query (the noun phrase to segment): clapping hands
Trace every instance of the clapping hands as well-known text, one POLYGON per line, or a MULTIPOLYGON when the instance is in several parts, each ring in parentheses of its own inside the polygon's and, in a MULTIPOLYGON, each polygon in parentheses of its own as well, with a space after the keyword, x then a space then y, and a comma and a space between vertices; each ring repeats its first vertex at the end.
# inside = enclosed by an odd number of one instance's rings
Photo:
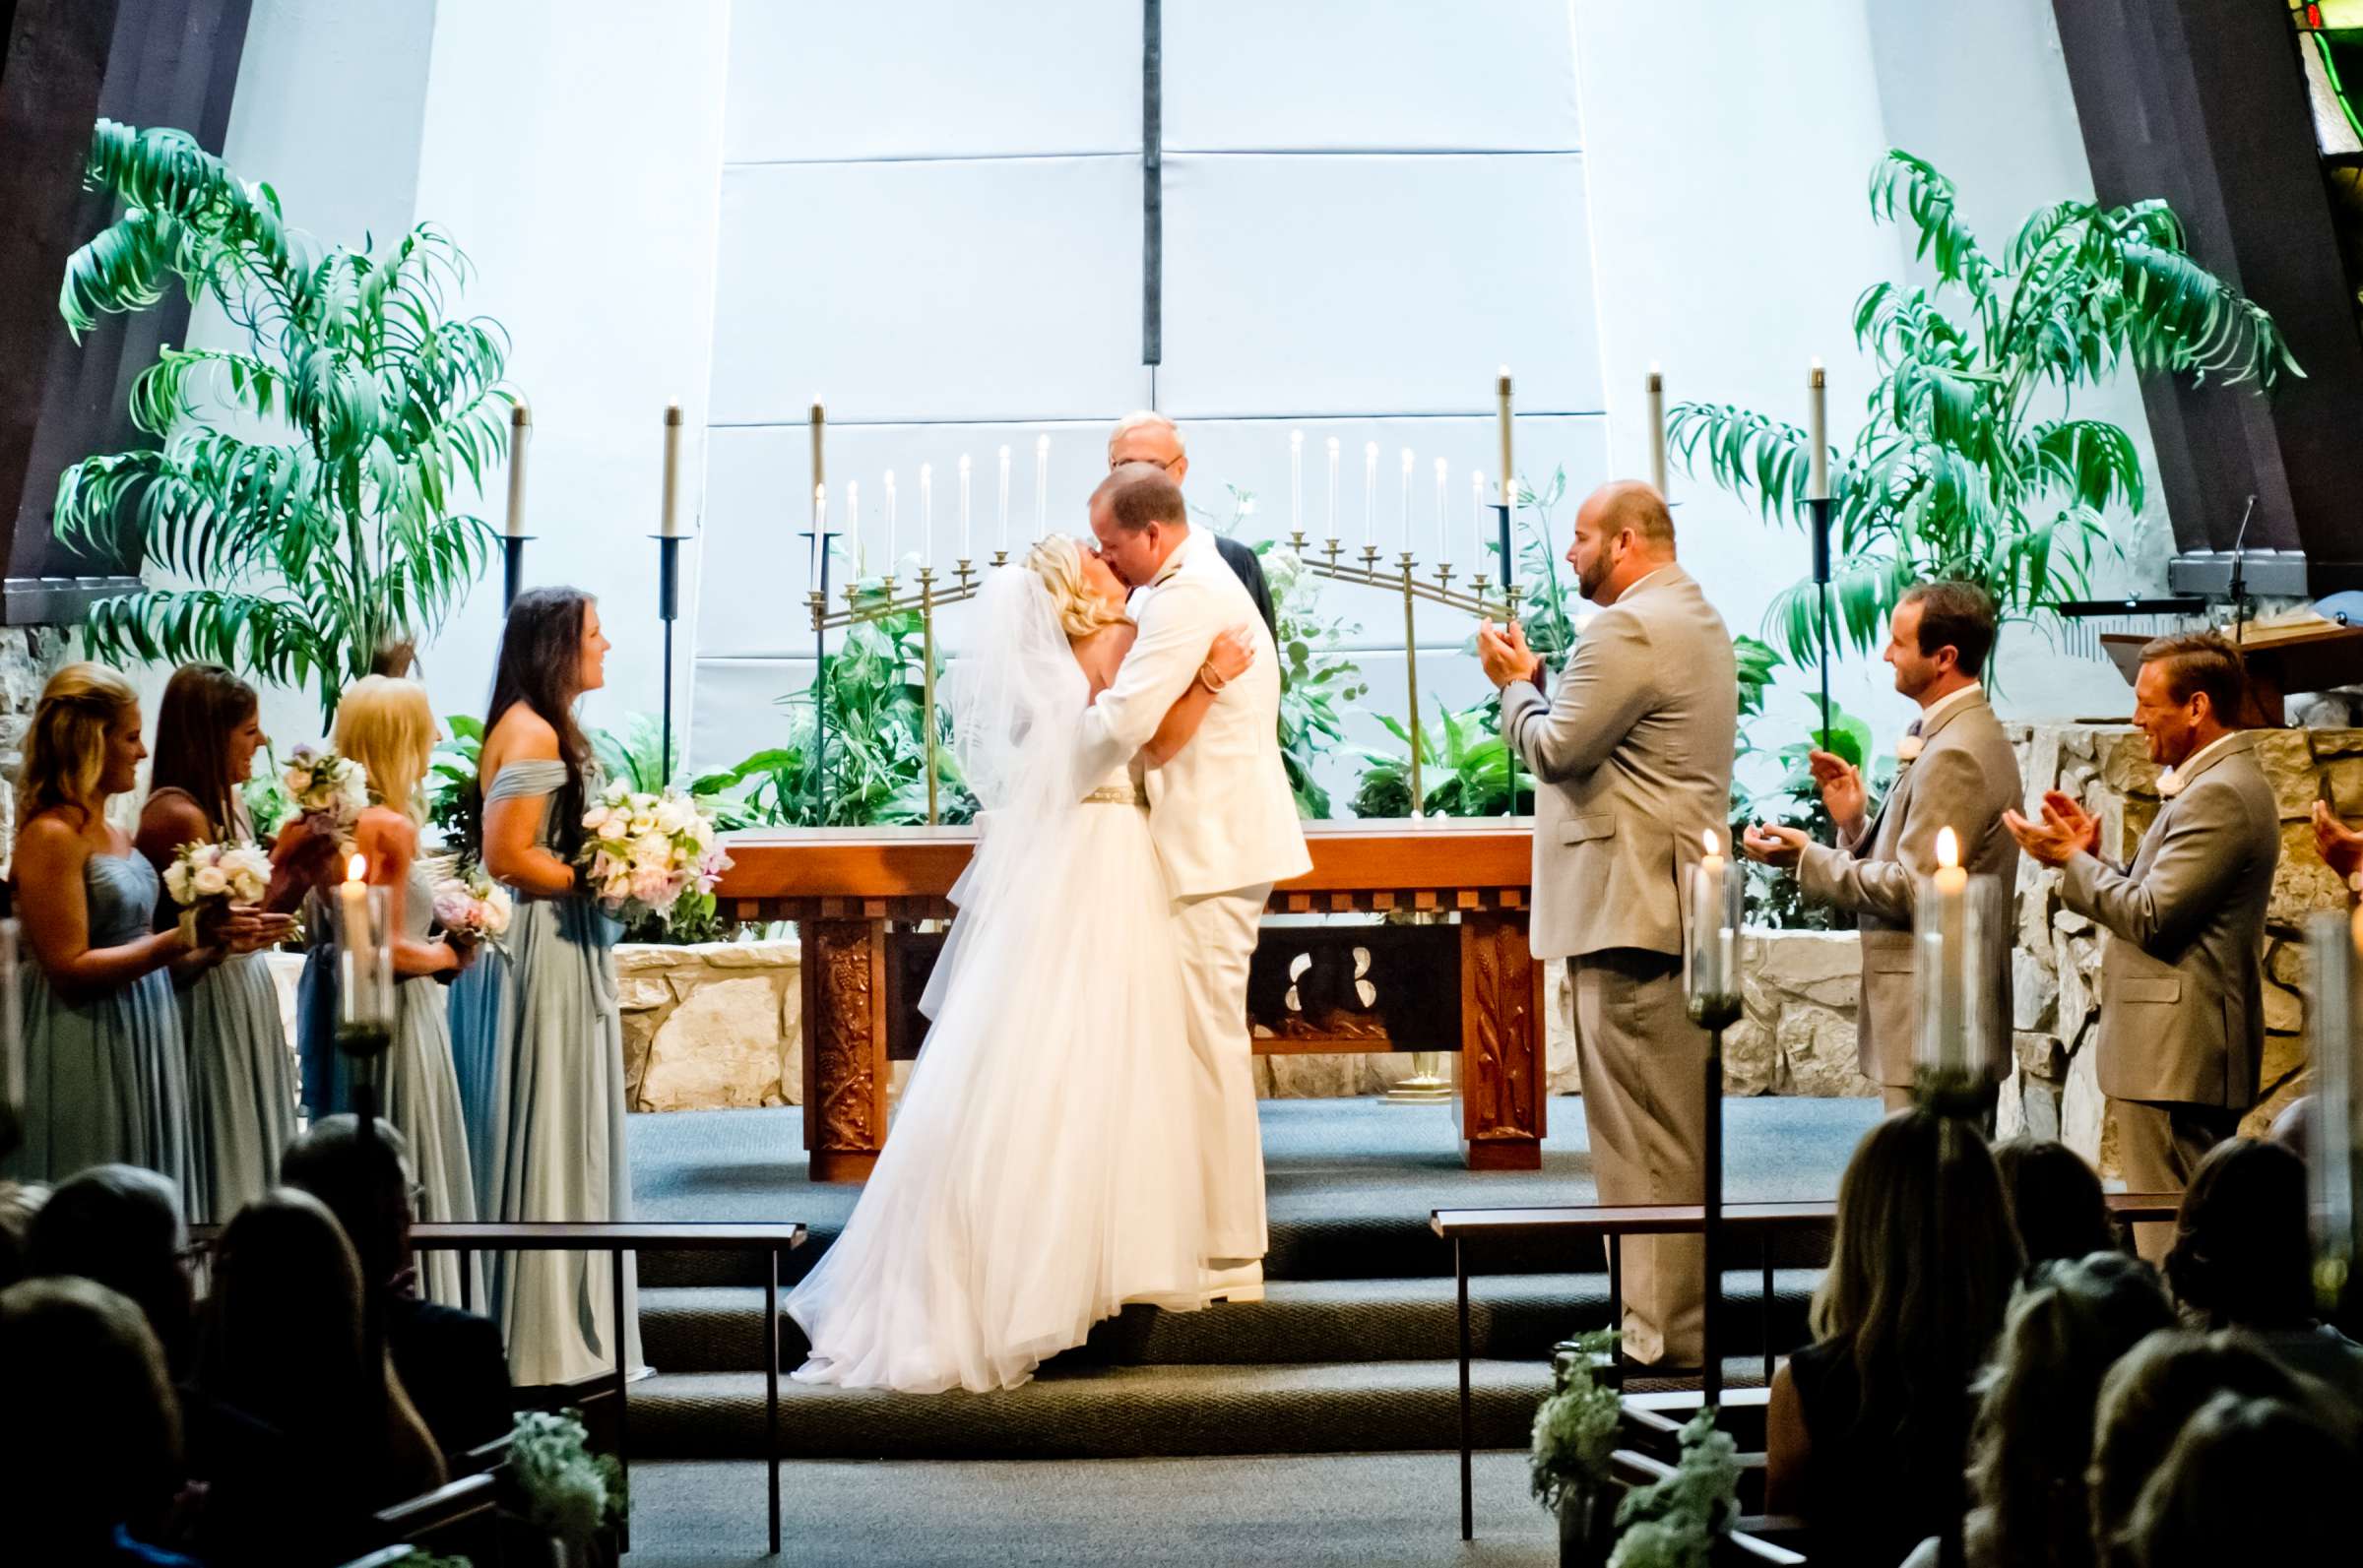
POLYGON ((1499 629, 1489 618, 1481 623, 1477 640, 1477 652, 1487 677, 1499 688, 1518 680, 1533 680, 1539 675, 1541 660, 1528 645, 1521 625, 1513 620, 1499 629))
POLYGON ((2013 810, 2007 810, 2001 820, 2028 856, 2048 867, 2062 867, 2078 852, 2092 852, 2098 845, 2101 824, 2072 797, 2055 789, 2044 793, 2040 823, 2030 821, 2013 810))

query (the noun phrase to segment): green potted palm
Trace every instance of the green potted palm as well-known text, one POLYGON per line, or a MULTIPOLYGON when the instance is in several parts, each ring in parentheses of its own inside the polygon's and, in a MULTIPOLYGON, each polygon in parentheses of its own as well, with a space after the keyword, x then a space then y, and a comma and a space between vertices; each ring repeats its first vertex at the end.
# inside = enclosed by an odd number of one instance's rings
POLYGON ((217 303, 243 341, 236 348, 165 347, 132 387, 131 416, 153 445, 82 459, 60 476, 54 528, 72 545, 120 558, 137 547, 149 567, 180 581, 102 600, 90 611, 85 635, 98 658, 216 661, 317 692, 325 721, 347 683, 369 672, 380 651, 431 635, 457 607, 489 559, 493 530, 462 509, 463 486, 478 488, 504 457, 513 393, 503 382, 508 338, 494 321, 452 313, 470 267, 453 240, 428 224, 412 229, 385 252, 320 246, 286 223, 270 186, 243 182, 184 132, 97 122, 85 182, 121 198, 122 214, 68 259, 60 310, 78 337, 103 315, 145 310, 172 284, 217 303))

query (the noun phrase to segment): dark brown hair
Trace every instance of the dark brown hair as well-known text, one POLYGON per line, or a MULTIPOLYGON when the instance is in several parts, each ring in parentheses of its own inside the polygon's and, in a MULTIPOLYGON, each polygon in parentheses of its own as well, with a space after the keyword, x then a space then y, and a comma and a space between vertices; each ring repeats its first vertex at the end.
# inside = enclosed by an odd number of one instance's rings
POLYGON ((2240 1327, 2263 1331, 2305 1328, 2315 1319, 2306 1170, 2302 1159, 2284 1146, 2265 1139, 2235 1138, 2216 1145, 2194 1170, 2178 1211, 2175 1238, 2163 1269, 2178 1301, 2204 1328, 2240 1327))
POLYGON ((570 860, 579 845, 585 798, 584 774, 591 757, 590 745, 573 713, 579 689, 585 620, 593 596, 578 589, 559 587, 529 590, 518 596, 505 622, 485 724, 487 735, 510 708, 521 702, 557 731, 559 756, 568 774, 552 818, 553 851, 570 860))
POLYGON ((2146 644, 2139 653, 2141 663, 2163 662, 2169 697, 2176 703, 2186 703, 2197 692, 2207 696, 2214 721, 2226 726, 2238 725, 2245 703, 2247 679, 2241 655, 2228 639, 2213 630, 2161 637, 2146 644))
POLYGON ((2020 1136, 1999 1143, 1992 1151, 2015 1228, 2030 1267, 2048 1260, 2081 1259, 2091 1253, 2121 1250, 2122 1238, 2108 1210, 2101 1180, 2079 1154, 2060 1142, 2020 1136))
POLYGON ((132 1301, 87 1278, 29 1279, 0 1292, 0 1372, 9 1388, 9 1415, 0 1422, 0 1474, 6 1476, 12 1560, 34 1562, 124 1560, 111 1539, 118 1526, 134 1538, 153 1538, 184 1479, 179 1405, 157 1342, 132 1301))
POLYGON ((1948 646, 1954 648, 1961 674, 1980 679, 1997 635, 1997 614, 1993 599, 1983 588, 1968 582, 1941 581, 1920 585, 1907 592, 1902 602, 1919 604, 1921 613, 1917 636, 1919 653, 1928 657, 1948 646))
POLYGON ((238 789, 243 781, 231 778, 226 754, 228 734, 254 716, 259 703, 255 690, 226 667, 210 663, 191 663, 178 668, 167 683, 158 713, 151 767, 150 792, 171 787, 187 793, 204 813, 218 841, 231 836, 240 817, 238 789))
POLYGON ((1126 533, 1140 533, 1152 525, 1186 525, 1187 511, 1181 487, 1158 464, 1128 463, 1118 466, 1096 489, 1091 501, 1095 507, 1104 500, 1116 525, 1126 533))
POLYGON ((2312 1403, 2217 1393, 2189 1417, 2155 1474, 2146 1480, 2123 1535, 2140 1568, 2201 1568, 2241 1561, 2276 1564, 2322 1564, 2354 1559, 2353 1490, 2359 1474, 2351 1427, 2312 1403))
POLYGON ((1977 1130, 1956 1119, 1914 1108, 1887 1116, 1863 1138, 1841 1178, 1831 1260, 1812 1303, 1811 1326, 1818 1342, 1846 1341, 1861 1392, 1859 1430, 1871 1437, 1898 1437, 1924 1444, 1942 1437, 1928 1422, 1957 1420, 1973 1374, 1987 1357, 2023 1262, 1991 1155, 1977 1130))

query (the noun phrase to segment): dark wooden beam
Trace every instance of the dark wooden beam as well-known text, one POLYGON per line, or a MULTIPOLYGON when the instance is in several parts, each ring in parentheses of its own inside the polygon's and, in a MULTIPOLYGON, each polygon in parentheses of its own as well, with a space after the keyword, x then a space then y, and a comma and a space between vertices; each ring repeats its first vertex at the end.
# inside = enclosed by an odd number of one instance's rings
POLYGON ((2222 594, 2230 577, 2228 555, 2250 495, 2257 498, 2246 549, 2291 552, 2248 567, 2251 591, 2318 595, 2363 585, 2363 352, 2336 240, 2294 32, 2278 5, 2233 5, 2214 0, 2054 0, 2054 11, 2097 195, 2111 205, 2163 197, 2184 220, 2195 257, 2274 314, 2306 375, 2286 378, 2267 399, 2239 388, 2161 376, 2144 377, 2143 396, 2178 551, 2169 579, 2177 592, 2222 594))

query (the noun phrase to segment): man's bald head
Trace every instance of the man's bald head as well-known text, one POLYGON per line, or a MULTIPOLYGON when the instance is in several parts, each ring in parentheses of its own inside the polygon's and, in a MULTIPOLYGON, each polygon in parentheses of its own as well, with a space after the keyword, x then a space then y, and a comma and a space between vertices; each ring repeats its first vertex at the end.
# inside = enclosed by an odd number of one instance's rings
POLYGON ((1585 499, 1577 513, 1574 535, 1565 558, 1575 570, 1583 596, 1603 605, 1613 604, 1628 587, 1677 559, 1672 516, 1662 497, 1651 485, 1635 479, 1605 483, 1585 499))

